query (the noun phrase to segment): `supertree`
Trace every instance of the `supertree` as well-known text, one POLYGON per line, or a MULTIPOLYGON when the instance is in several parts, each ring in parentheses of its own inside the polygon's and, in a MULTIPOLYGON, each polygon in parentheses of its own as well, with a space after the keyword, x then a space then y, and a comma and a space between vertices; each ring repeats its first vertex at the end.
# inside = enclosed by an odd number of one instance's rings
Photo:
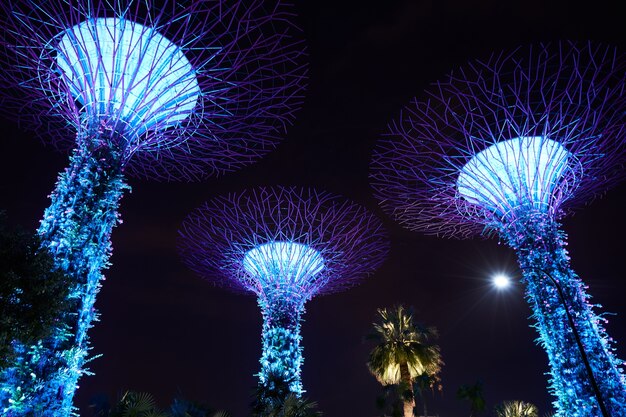
POLYGON ((463 238, 475 235, 496 235, 517 253, 527 299, 532 309, 540 342, 547 353, 551 370, 550 386, 559 415, 565 417, 626 416, 626 384, 621 363, 614 355, 614 348, 604 329, 604 318, 595 313, 584 284, 571 268, 561 221, 564 216, 620 179, 625 148, 624 114, 625 60, 614 48, 592 43, 561 42, 531 46, 493 55, 484 61, 475 61, 433 85, 423 101, 414 100, 389 127, 375 149, 371 170, 372 184, 383 208, 407 228, 431 234, 463 238))
POLYGON ((338 196, 312 189, 275 187, 254 189, 213 199, 191 213, 181 226, 180 253, 186 264, 200 275, 230 289, 256 294, 263 317, 261 370, 259 374, 260 386, 274 389, 276 384, 286 384, 289 391, 299 396, 303 393, 300 372, 303 360, 300 344, 300 323, 307 301, 320 294, 327 294, 346 289, 376 270, 386 257, 388 250, 387 237, 381 222, 364 208, 338 196))
POLYGON ((56 266, 72 277, 71 299, 76 301, 77 309, 66 314, 54 337, 35 346, 16 346, 21 360, 1 374, 0 405, 4 415, 68 416, 72 411, 72 400, 89 348, 86 333, 95 317, 94 304, 111 251, 110 234, 118 219, 118 206, 129 176, 171 180, 193 180, 233 170, 250 163, 273 148, 301 104, 306 69, 303 63, 303 45, 293 24, 292 7, 277 1, 199 0, 49 0, 3 1, 0 20, 3 30, 0 52, 5 67, 1 75, 3 109, 61 149, 72 149, 68 168, 60 174, 38 231, 45 246, 56 256, 56 266))

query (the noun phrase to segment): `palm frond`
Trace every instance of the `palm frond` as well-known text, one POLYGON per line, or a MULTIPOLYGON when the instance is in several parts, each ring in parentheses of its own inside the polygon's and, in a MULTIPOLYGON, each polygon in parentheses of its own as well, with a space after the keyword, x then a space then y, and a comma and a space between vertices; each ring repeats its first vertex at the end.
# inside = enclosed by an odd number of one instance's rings
POLYGON ((382 385, 396 384, 400 382, 400 364, 407 364, 412 379, 424 374, 435 375, 439 373, 443 364, 439 346, 434 343, 439 334, 434 327, 426 327, 414 322, 412 310, 401 305, 390 309, 382 308, 377 310, 379 321, 373 324, 373 332, 368 338, 379 342, 372 351, 367 365, 370 371, 382 385))
POLYGON ((538 408, 533 404, 522 401, 506 401, 496 408, 496 417, 539 417, 538 408))

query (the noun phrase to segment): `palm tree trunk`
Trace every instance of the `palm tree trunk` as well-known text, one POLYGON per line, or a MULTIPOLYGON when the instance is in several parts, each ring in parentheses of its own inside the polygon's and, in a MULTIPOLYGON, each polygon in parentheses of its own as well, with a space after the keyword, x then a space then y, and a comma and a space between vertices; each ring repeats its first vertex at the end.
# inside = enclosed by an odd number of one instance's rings
POLYGON ((405 390, 409 392, 410 396, 406 395, 406 392, 401 392, 402 399, 404 408, 404 417, 413 417, 413 411, 415 406, 415 402, 413 394, 412 386, 412 382, 407 362, 400 363, 400 372, 401 382, 400 386, 405 390))

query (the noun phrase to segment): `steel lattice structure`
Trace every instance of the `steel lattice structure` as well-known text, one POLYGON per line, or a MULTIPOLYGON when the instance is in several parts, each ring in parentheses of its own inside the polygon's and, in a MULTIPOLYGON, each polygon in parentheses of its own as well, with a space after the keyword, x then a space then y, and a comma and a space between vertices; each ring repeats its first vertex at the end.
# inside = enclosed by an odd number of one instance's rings
POLYGON ((262 337, 263 343, 260 378, 261 385, 268 385, 277 380, 287 383, 290 391, 302 395, 300 371, 302 360, 300 341, 300 321, 307 301, 319 294, 333 293, 350 287, 377 269, 385 259, 388 251, 388 239, 380 220, 359 205, 329 193, 308 189, 274 187, 254 189, 213 199, 194 211, 184 222, 181 229, 180 252, 186 264, 200 275, 222 286, 256 295, 264 318, 262 337))
POLYGON ((299 38, 291 6, 282 2, 253 0, 244 4, 235 0, 170 1, 138 0, 56 0, 45 2, 27 0, 3 2, 1 21, 6 32, 2 39, 4 71, 0 76, 4 90, 4 111, 47 141, 63 149, 74 149, 78 133, 98 136, 97 140, 118 149, 126 175, 169 180, 194 180, 235 170, 254 161, 274 148, 302 103, 306 72, 302 42, 299 38))
POLYGON ((611 47, 590 43, 563 43, 544 44, 493 55, 485 61, 477 61, 449 75, 430 89, 424 101, 414 100, 390 126, 376 148, 371 169, 372 184, 383 208, 407 228, 431 234, 463 238, 481 234, 495 234, 516 251, 526 287, 526 297, 532 308, 541 343, 547 352, 551 368, 551 388, 556 397, 555 406, 562 417, 599 416, 602 407, 613 416, 626 415, 626 385, 621 362, 617 358, 603 327, 604 319, 594 312, 584 285, 569 265, 565 235, 560 229, 560 219, 622 178, 626 143, 624 121, 626 102, 624 98, 626 59, 611 47), (586 354, 590 358, 587 370, 581 357, 586 354))
POLYGON ((58 266, 73 279, 72 298, 79 300, 78 314, 69 312, 55 339, 34 347, 23 347, 20 362, 3 372, 0 384, 0 407, 11 416, 31 415, 66 416, 71 413, 73 396, 88 350, 87 330, 95 316, 93 305, 111 252, 110 232, 118 220, 118 208, 127 175, 168 180, 176 179, 193 180, 234 170, 257 159, 275 146, 301 104, 306 71, 303 61, 303 44, 293 23, 292 7, 277 1, 198 0, 182 1, 124 0, 52 0, 44 2, 29 0, 2 2, 0 22, 4 29, 0 52, 6 68, 0 75, 4 110, 60 148, 71 148, 70 166, 61 173, 38 232, 56 257, 58 266))

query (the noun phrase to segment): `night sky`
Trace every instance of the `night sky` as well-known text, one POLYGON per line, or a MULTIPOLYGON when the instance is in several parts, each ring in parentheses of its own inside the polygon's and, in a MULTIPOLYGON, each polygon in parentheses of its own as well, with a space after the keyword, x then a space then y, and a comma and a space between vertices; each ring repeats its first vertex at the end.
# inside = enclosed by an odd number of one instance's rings
MULTIPOLYGON (((626 26, 618 3, 589 2, 585 8, 567 2, 515 1, 391 1, 315 0, 295 4, 310 58, 310 81, 305 104, 280 147, 264 159, 239 172, 200 183, 162 183, 131 179, 132 192, 125 194, 121 207, 123 223, 114 230, 112 265, 96 302, 102 318, 90 332, 95 353, 104 355, 90 363, 95 376, 82 378, 76 400, 84 417, 91 397, 104 393, 113 399, 124 389, 152 392, 163 407, 177 394, 231 411, 235 417, 246 417, 259 368, 261 316, 254 297, 230 293, 198 277, 184 267, 176 252, 177 230, 187 213, 214 196, 259 185, 308 185, 341 194, 376 211, 386 223, 393 244, 389 258, 378 272, 350 291, 314 299, 308 305, 302 330, 304 350, 303 382, 309 398, 318 402, 327 417, 371 417, 376 415, 375 399, 381 388, 364 364, 372 345, 363 341, 379 308, 400 303, 415 306, 418 321, 438 327, 445 366, 442 373, 443 393, 430 396, 429 413, 443 416, 468 416, 469 406, 454 397, 459 386, 482 380, 489 411, 502 400, 519 399, 537 404, 542 414, 551 410, 551 398, 547 391, 547 357, 534 340, 537 335, 529 320, 530 311, 520 286, 503 293, 492 289, 489 279, 495 272, 507 272, 519 278, 514 253, 496 240, 448 240, 409 232, 394 224, 377 206, 368 183, 368 166, 374 143, 403 106, 434 81, 473 58, 485 57, 494 51, 536 41, 564 39, 604 41, 626 50, 626 26)), ((585 282, 594 301, 616 316, 609 316, 608 334, 617 340, 618 356, 626 359, 626 323, 624 254, 626 183, 564 221, 573 267, 585 282)), ((0 141, 0 208, 7 211, 10 222, 36 229, 57 175, 67 164, 67 157, 40 143, 13 121, 2 121, 3 137, 0 141)))

